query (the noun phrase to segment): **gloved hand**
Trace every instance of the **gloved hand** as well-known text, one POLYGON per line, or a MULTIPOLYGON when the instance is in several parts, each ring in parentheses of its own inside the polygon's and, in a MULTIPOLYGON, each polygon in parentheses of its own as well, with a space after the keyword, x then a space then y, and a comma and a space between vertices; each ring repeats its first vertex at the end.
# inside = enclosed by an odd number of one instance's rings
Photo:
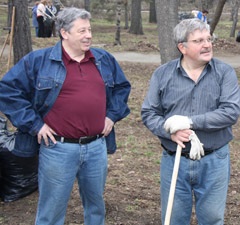
POLYGON ((192 131, 192 133, 189 137, 190 142, 191 141, 190 158, 191 159, 196 160, 200 160, 203 155, 204 157, 204 152, 203 145, 198 138, 194 131, 192 131))
POLYGON ((187 116, 175 115, 171 117, 170 117, 166 120, 164 124, 164 130, 165 128, 166 132, 170 132, 171 134, 175 133, 179 130, 190 129, 190 120, 187 116))

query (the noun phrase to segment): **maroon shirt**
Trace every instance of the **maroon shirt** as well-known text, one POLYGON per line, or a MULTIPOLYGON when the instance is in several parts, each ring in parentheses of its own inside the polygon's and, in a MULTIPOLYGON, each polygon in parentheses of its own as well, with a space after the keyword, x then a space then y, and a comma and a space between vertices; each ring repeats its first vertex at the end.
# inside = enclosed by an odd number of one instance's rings
POLYGON ((60 136, 67 138, 77 138, 87 136, 93 136, 101 133, 104 127, 106 112, 106 100, 105 85, 101 76, 94 63, 95 58, 94 57, 90 50, 85 53, 85 58, 80 63, 70 58, 62 46, 63 55, 62 56, 67 72, 65 81, 59 95, 50 111, 44 118, 44 122, 49 126, 60 136))

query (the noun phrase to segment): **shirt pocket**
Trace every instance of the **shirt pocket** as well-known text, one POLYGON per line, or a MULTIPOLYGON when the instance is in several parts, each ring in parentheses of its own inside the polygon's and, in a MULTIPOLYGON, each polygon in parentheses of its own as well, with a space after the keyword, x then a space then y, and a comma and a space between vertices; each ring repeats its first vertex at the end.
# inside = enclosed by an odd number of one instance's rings
POLYGON ((203 88, 201 94, 201 99, 203 99, 201 108, 202 108, 206 110, 205 112, 212 111, 218 108, 219 107, 220 99, 220 91, 215 85, 215 88, 209 89, 203 88))

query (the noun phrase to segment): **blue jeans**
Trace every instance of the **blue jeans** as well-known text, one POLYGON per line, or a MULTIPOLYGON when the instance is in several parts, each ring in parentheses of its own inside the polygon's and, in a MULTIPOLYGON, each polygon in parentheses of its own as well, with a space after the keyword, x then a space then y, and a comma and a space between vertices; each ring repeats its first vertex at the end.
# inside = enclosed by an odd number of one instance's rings
MULTIPOLYGON (((230 161, 229 146, 226 145, 210 154, 205 156, 199 160, 193 161, 182 156, 180 162, 180 163, 172 211, 171 218, 171 225, 189 225, 191 220, 193 201, 193 194, 195 198, 195 207, 196 215, 199 225, 224 225, 224 214, 226 202, 228 185, 230 176, 230 161)), ((161 176, 161 196, 162 218, 162 224, 164 224, 172 175, 175 157, 175 155, 170 155, 164 150, 162 157, 160 176, 161 176)))
POLYGON ((35 27, 35 34, 37 38, 38 36, 38 29, 39 31, 38 27, 35 27))
POLYGON ((105 206, 103 196, 107 173, 107 152, 105 138, 101 138, 86 145, 63 143, 59 142, 55 145, 49 140, 50 143, 48 147, 43 143, 41 144, 39 156, 39 196, 38 207, 35 224, 38 225, 60 225, 64 224, 65 216, 68 202, 76 177, 78 182, 80 195, 81 196, 84 210, 84 225, 104 225, 105 215, 105 206))

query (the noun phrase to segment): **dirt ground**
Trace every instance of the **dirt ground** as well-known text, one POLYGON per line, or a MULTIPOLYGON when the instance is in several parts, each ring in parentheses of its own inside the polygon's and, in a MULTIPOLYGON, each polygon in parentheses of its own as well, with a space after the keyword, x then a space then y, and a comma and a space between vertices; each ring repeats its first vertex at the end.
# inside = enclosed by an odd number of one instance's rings
MULTIPOLYGON (((158 64, 131 63, 122 62, 120 64, 127 77, 132 85, 132 89, 129 101, 129 105, 131 109, 131 113, 126 119, 116 124, 116 130, 118 150, 114 155, 109 155, 109 163, 107 183, 104 196, 106 207, 106 225, 161 225, 160 184, 160 179, 159 175, 162 149, 158 138, 151 134, 149 130, 142 125, 140 114, 140 108, 147 91, 150 78, 153 71, 157 68, 158 64)), ((230 143, 231 153, 231 176, 228 194, 224 225, 238 225, 240 220, 239 216, 240 200, 239 182, 240 168, 240 121, 233 128, 235 139, 230 143)), ((38 190, 26 197, 13 202, 4 203, 0 201, 0 224, 7 225, 30 225, 34 224, 38 195, 38 190)), ((81 204, 81 200, 79 196, 77 184, 75 184, 69 202, 65 224, 72 225, 78 225, 83 224, 83 210, 81 204)), ((240 44, 230 40, 218 40, 223 43, 215 46, 215 52, 220 55, 228 54, 233 55, 239 54, 240 50, 240 44)), ((145 52, 158 51, 155 47, 150 45, 149 42, 142 42, 135 45, 135 51, 142 52, 145 47, 145 52)), ((193 212, 191 225, 196 225, 197 222, 193 212)), ((240 79, 240 66, 237 70, 239 79, 240 79)), ((134 45, 131 50, 134 51, 134 45)), ((4 67, 2 63, 0 67, 4 67)))

